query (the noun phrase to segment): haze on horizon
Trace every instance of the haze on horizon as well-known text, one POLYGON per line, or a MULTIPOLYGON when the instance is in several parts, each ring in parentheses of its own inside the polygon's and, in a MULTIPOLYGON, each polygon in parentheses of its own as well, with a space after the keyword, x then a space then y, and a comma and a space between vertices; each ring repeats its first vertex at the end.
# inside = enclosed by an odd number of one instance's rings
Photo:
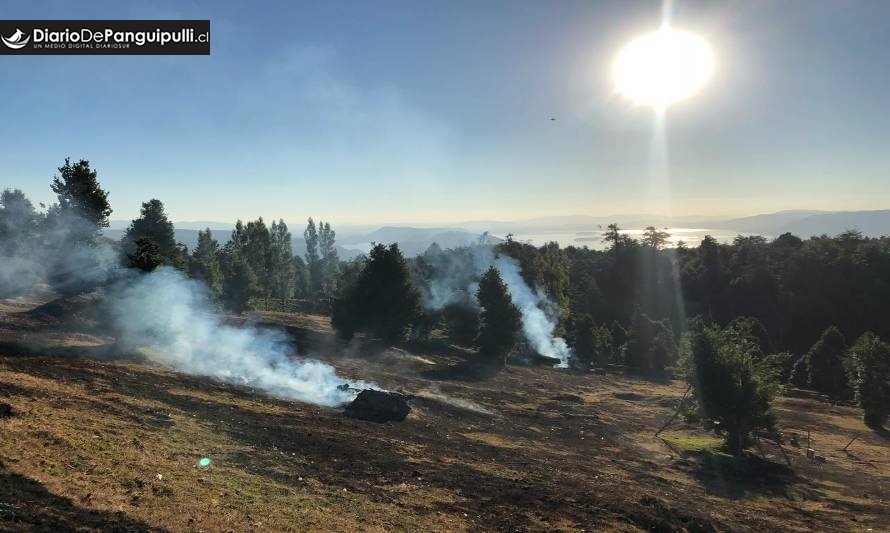
POLYGON ((423 5, 406 1, 301 3, 178 2, 163 0, 149 4, 29 2, 6 6, 7 19, 211 19, 211 56, 7 56, 0 95, 5 103, 0 184, 21 189, 36 202, 52 202, 48 182, 65 156, 89 158, 110 195, 116 220, 135 217, 142 201, 159 197, 174 221, 230 221, 261 216, 299 222, 311 215, 340 224, 453 223, 470 220, 515 220, 546 216, 639 213, 732 217, 790 209, 858 210, 890 208, 887 90, 890 80, 883 55, 890 46, 890 7, 875 1, 768 3, 675 0, 673 24, 706 37, 714 49, 717 71, 701 93, 668 109, 669 192, 654 193, 650 178, 652 111, 617 98, 608 71, 617 51, 630 39, 658 27, 661 7, 659 1, 459 2, 423 5))

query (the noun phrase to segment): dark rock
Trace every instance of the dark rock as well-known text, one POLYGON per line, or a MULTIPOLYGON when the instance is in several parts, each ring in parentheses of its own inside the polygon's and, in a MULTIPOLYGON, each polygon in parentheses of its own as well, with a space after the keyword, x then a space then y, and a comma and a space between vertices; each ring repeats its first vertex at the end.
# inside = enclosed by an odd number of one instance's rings
POLYGON ((359 393, 355 400, 346 407, 344 414, 351 418, 376 422, 397 421, 403 421, 407 416, 411 408, 403 394, 367 389, 359 393))
POLYGON ((11 417, 15 414, 12 408, 9 404, 4 403, 0 403, 0 418, 6 418, 11 417))

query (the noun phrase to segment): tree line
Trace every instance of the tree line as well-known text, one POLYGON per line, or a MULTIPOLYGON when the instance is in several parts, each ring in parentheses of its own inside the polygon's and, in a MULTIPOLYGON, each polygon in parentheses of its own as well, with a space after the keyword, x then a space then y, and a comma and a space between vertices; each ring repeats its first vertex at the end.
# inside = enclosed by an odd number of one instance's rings
MULTIPOLYGON (((669 233, 651 226, 636 240, 612 224, 603 231, 604 248, 536 246, 508 238, 491 251, 517 260, 524 282, 546 296, 557 331, 573 347, 575 368, 615 365, 650 375, 684 377, 691 382, 701 416, 721 421, 730 445, 742 446, 753 428, 770 424, 769 400, 784 383, 812 388, 839 400, 854 400, 865 409, 866 422, 879 428, 890 412, 890 347, 882 339, 890 338, 890 237, 868 238, 855 231, 802 239, 788 233, 773 239, 744 235, 724 244, 707 235, 699 245, 668 247, 669 233)), ((307 252, 295 255, 290 231, 283 220, 236 222, 228 241, 221 245, 206 228, 192 251, 175 241, 174 228, 160 200, 145 201, 139 216, 131 222, 116 250, 119 264, 147 272, 166 264, 205 282, 212 297, 235 313, 276 300, 307 299, 331 315, 336 332, 346 340, 359 333, 390 343, 441 335, 451 343, 477 349, 480 361, 502 363, 512 354, 527 349, 520 335, 522 319, 497 268, 460 271, 462 288, 443 306, 430 306, 425 300, 440 274, 437 264, 462 265, 474 261, 474 247, 443 250, 435 245, 417 257, 405 258, 397 244, 374 244, 368 255, 342 262, 337 254, 333 227, 310 218, 304 232, 307 252)), ((29 257, 47 266, 46 281, 62 291, 69 287, 73 274, 98 268, 99 259, 82 260, 82 249, 102 244, 101 229, 108 226, 111 205, 88 161, 66 161, 50 183, 58 201, 39 213, 21 191, 5 190, 0 197, 0 251, 6 257, 29 257)), ((0 288, 9 293, 9 280, 27 275, 26 269, 0 269, 0 288)))

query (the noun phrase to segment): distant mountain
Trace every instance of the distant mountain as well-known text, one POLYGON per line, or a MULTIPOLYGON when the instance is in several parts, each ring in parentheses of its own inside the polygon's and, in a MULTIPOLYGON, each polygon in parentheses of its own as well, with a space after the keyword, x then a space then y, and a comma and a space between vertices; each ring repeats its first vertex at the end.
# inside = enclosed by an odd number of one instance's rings
POLYGON ((783 233, 789 232, 802 238, 825 234, 836 235, 850 229, 860 230, 866 236, 890 235, 890 210, 858 211, 831 212, 827 211, 793 210, 727 220, 711 224, 715 227, 730 228, 738 232, 760 234, 767 236, 777 236, 783 233))
POLYGON ((890 210, 876 210, 872 211, 857 211, 817 214, 787 223, 783 229, 801 237, 808 237, 814 235, 836 235, 847 230, 857 230, 868 236, 875 237, 885 235, 890 235, 890 210))
POLYGON ((773 213, 763 214, 714 222, 710 225, 716 227, 732 229, 744 233, 758 233, 768 235, 777 235, 782 233, 780 229, 785 227, 792 222, 798 221, 807 217, 820 214, 830 213, 826 211, 810 210, 786 210, 773 213))

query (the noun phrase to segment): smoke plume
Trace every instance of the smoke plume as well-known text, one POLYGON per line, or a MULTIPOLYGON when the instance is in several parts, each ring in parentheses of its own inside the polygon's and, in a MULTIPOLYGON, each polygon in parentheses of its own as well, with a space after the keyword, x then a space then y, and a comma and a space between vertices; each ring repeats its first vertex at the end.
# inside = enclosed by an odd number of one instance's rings
POLYGON ((213 309, 204 284, 187 278, 173 268, 162 267, 148 274, 133 274, 130 279, 119 281, 106 298, 118 342, 126 350, 143 352, 149 358, 186 373, 215 378, 225 382, 257 388, 277 397, 328 406, 337 406, 353 400, 356 394, 353 389, 377 388, 365 382, 343 380, 332 366, 311 359, 295 360, 290 357, 292 350, 290 339, 281 331, 226 325, 213 309))
POLYGON ((556 307, 544 293, 529 286, 522 277, 519 264, 515 259, 504 255, 497 256, 490 245, 480 244, 445 252, 433 249, 422 256, 433 272, 422 293, 425 306, 429 309, 441 309, 450 304, 470 301, 474 305, 478 305, 474 298, 480 276, 491 266, 495 266, 506 284, 512 300, 521 313, 523 334, 530 346, 541 355, 560 360, 558 367, 567 367, 572 352, 564 340, 554 335, 557 323, 556 316, 556 307))
POLYGON ((289 338, 281 331, 227 325, 216 311, 203 283, 189 279, 174 269, 162 268, 147 274, 120 267, 119 253, 105 239, 96 237, 96 224, 52 206, 46 214, 38 213, 20 191, 7 190, 0 194, 0 297, 10 297, 23 293, 38 283, 47 283, 61 294, 74 294, 102 288, 104 314, 121 351, 137 352, 180 371, 256 388, 278 397, 334 407, 354 399, 356 388, 375 388, 368 383, 342 380, 331 366, 312 359, 295 360, 290 357, 293 349, 289 338))

